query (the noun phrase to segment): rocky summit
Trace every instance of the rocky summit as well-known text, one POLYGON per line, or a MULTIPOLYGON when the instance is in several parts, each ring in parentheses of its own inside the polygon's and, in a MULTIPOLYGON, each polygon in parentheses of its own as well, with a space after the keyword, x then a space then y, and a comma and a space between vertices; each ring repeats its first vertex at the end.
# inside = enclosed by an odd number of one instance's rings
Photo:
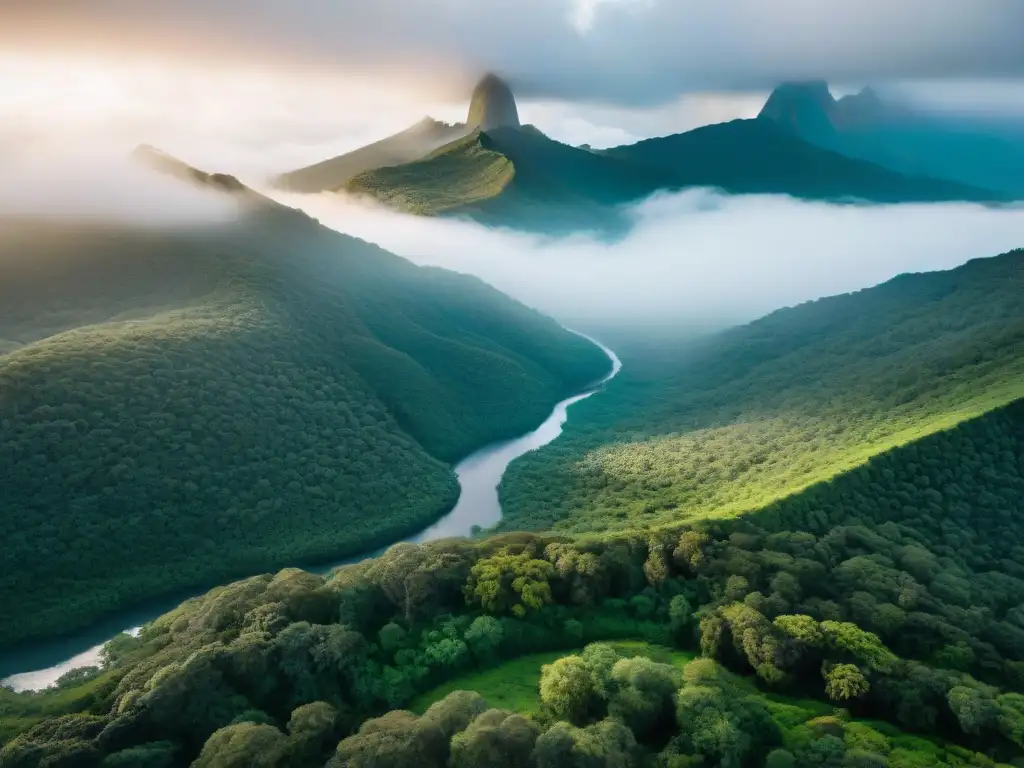
POLYGON ((467 122, 469 127, 487 131, 498 128, 519 127, 520 123, 515 98, 508 84, 500 78, 492 74, 488 74, 478 83, 472 95, 467 122))

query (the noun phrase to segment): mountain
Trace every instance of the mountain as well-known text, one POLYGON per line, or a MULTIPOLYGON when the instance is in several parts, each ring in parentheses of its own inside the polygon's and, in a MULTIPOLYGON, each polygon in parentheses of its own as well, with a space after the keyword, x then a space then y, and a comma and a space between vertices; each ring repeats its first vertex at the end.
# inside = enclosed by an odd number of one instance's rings
POLYGON ((466 123, 448 124, 428 118, 398 133, 346 154, 280 175, 273 181, 276 187, 302 193, 314 193, 339 190, 354 177, 365 172, 417 161, 439 148, 465 136, 473 131, 520 126, 517 108, 513 94, 507 83, 495 75, 489 74, 480 80, 473 92, 466 123))
POLYGON ((813 108, 801 104, 786 110, 778 100, 769 103, 774 113, 786 117, 789 123, 779 124, 773 119, 741 120, 701 127, 692 131, 605 150, 601 154, 635 165, 661 169, 675 176, 677 185, 682 187, 705 186, 720 188, 731 193, 784 194, 807 199, 848 200, 883 203, 950 201, 993 201, 1003 198, 1000 194, 946 180, 902 174, 873 163, 846 156, 800 138, 782 126, 792 124, 822 130, 813 108))
POLYGON ((804 83, 791 83, 780 86, 772 93, 758 116, 773 121, 790 132, 815 143, 827 142, 836 130, 832 121, 834 102, 827 84, 823 80, 804 83))
POLYGON ((929 114, 883 98, 871 88, 835 100, 823 81, 782 84, 772 93, 758 118, 775 123, 793 135, 851 157, 875 162, 902 173, 947 179, 977 187, 994 190, 1016 199, 1024 198, 1024 130, 1020 125, 970 116, 948 116, 929 114))
POLYGON ((615 206, 637 201, 675 183, 672 176, 656 168, 647 168, 554 141, 532 126, 476 131, 417 162, 368 172, 352 179, 344 188, 351 193, 369 195, 394 208, 419 215, 465 215, 484 223, 554 232, 575 229, 599 229, 605 231, 624 231, 629 221, 615 206))
POLYGON ((493 74, 487 74, 475 87, 471 99, 467 123, 470 128, 486 131, 502 128, 519 128, 520 124, 515 98, 507 83, 493 74))
POLYGON ((559 440, 512 463, 501 485, 504 530, 549 529, 577 533, 651 527, 687 519, 731 517, 749 512, 863 463, 870 457, 1024 397, 1024 250, 974 261, 951 271, 902 275, 877 287, 788 308, 688 347, 616 342, 624 369, 602 396, 580 404, 559 440))
POLYGON ((401 164, 419 159, 441 146, 467 133, 469 128, 462 124, 450 125, 428 117, 398 133, 346 154, 281 175, 274 180, 275 186, 291 191, 303 193, 314 193, 337 190, 353 177, 368 170, 401 164))
POLYGON ((222 223, 165 228, 40 219, 0 219, 0 496, 4 567, 0 573, 0 645, 66 630, 141 598, 294 562, 321 560, 363 552, 423 527, 452 506, 459 493, 451 463, 484 444, 528 431, 547 416, 553 403, 602 376, 610 364, 600 349, 472 277, 412 264, 371 244, 327 230, 303 214, 270 202, 223 176, 205 174, 148 149, 142 158, 206 188, 229 189, 239 214, 222 223))
MULTIPOLYGON (((765 119, 736 121, 606 150, 567 146, 548 137, 535 127, 521 125, 511 87, 495 75, 486 75, 474 89, 466 123, 455 126, 427 123, 358 151, 281 177, 277 183, 301 191, 335 190, 370 196, 394 209, 418 215, 465 216, 486 224, 555 233, 586 229, 614 237, 628 231, 632 218, 623 208, 659 191, 698 186, 716 187, 732 193, 769 193, 816 199, 890 203, 957 200, 990 202, 1004 199, 1004 194, 947 180, 904 174, 832 151, 804 139, 803 134, 820 138, 834 130, 827 116, 831 96, 825 83, 779 89, 766 106, 765 119)), ((863 120, 873 111, 871 93, 845 103, 845 110, 863 120)))

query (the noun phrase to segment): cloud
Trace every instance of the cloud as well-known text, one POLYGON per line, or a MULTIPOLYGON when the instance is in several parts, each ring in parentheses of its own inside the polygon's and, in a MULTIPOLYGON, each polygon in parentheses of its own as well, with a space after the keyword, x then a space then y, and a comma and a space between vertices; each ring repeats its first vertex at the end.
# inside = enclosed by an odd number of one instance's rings
POLYGON ((637 224, 629 238, 611 245, 582 235, 556 240, 485 228, 469 222, 404 216, 349 198, 333 195, 279 197, 286 204, 302 208, 329 227, 372 241, 417 263, 444 267, 478 276, 516 298, 584 331, 634 324, 669 329, 703 329, 751 320, 779 307, 867 287, 904 272, 953 268, 972 258, 991 256, 1024 246, 1024 208, 998 210, 965 205, 836 206, 801 202, 786 197, 724 196, 702 189, 653 198, 634 209, 637 224))
POLYGON ((955 77, 1024 77, 1024 4, 1017 0, 777 0, 376 0, 307 0, 299 5, 287 0, 148 0, 50 0, 46 3, 0 0, 0 45, 112 54, 172 54, 195 61, 236 61, 256 67, 316 67, 400 78, 447 98, 466 92, 471 79, 487 68, 506 75, 524 98, 594 100, 623 105, 663 103, 688 90, 760 90, 782 79, 816 76, 844 82, 955 77))
MULTIPOLYGON (((264 178, 341 154, 406 128, 427 114, 449 121, 465 120, 468 104, 468 91, 450 103, 429 93, 410 93, 397 83, 379 83, 358 75, 277 73, 223 66, 211 69, 186 60, 172 68, 142 62, 127 68, 97 61, 0 54, 0 152, 16 152, 25 145, 44 140, 88 155, 97 143, 127 153, 142 142, 155 145, 205 170, 264 178)), ((760 94, 689 94, 667 104, 636 109, 557 101, 520 100, 520 115, 560 141, 604 147, 684 130, 715 121, 756 114, 766 95, 760 94)))
POLYGON ((81 221, 97 221, 136 226, 169 226, 214 223, 236 219, 240 213, 238 203, 232 198, 216 192, 193 186, 145 167, 122 152, 93 148, 92 153, 69 152, 60 146, 34 143, 30 150, 17 153, 7 161, 0 177, 0 217, 44 217, 81 221))

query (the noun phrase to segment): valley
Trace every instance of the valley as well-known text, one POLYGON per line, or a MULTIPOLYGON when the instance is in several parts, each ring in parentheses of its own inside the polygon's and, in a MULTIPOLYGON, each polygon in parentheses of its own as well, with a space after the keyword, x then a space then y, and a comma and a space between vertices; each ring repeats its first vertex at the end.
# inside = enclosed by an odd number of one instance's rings
POLYGON ((0 523, 7 546, 0 601, 6 616, 0 646, 68 631, 147 597, 176 592, 289 562, 320 562, 374 549, 425 527, 456 504, 459 485, 449 464, 488 443, 522 433, 542 421, 555 403, 603 376, 609 360, 599 348, 472 278, 418 267, 366 244, 319 227, 304 215, 259 199, 242 198, 243 220, 192 232, 161 232, 100 226, 7 221, 0 226, 4 335, 22 345, 0 359, 5 515, 0 523), (24 260, 27 249, 41 260, 24 260))
POLYGON ((0 10, 0 306, 0 768, 1024 768, 1024 58, 1024 7, 1006 0, 807 3, 540 2, 210 3, 86 1, 0 10))
MULTIPOLYGON (((405 542, 422 543, 452 537, 467 537, 482 529, 492 528, 501 521, 502 513, 497 488, 506 469, 515 458, 539 448, 557 438, 568 418, 569 407, 595 394, 619 373, 621 364, 614 352, 593 339, 588 339, 602 348, 612 362, 612 372, 588 390, 559 402, 545 421, 533 431, 514 439, 500 441, 476 451, 457 464, 454 469, 459 485, 459 497, 452 509, 422 531, 406 538, 405 542)), ((158 618, 184 599, 196 597, 191 594, 171 598, 163 597, 105 617, 85 630, 47 642, 37 642, 6 652, 0 660, 0 683, 18 692, 43 690, 52 685, 64 674, 78 668, 101 663, 104 644, 123 633, 136 634, 141 626, 158 618)), ((338 567, 376 556, 385 551, 386 547, 307 569, 311 572, 325 574, 338 567)))
POLYGON ((902 275, 879 286, 778 311, 752 323, 688 345, 618 346, 627 368, 606 397, 581 405, 572 426, 556 444, 517 460, 506 475, 501 488, 504 529, 552 529, 577 534, 650 527, 686 519, 731 517, 753 510, 862 464, 872 456, 953 426, 1024 396, 1024 317, 1018 295, 1024 286, 1024 258, 1020 251, 973 261, 952 271, 902 275))

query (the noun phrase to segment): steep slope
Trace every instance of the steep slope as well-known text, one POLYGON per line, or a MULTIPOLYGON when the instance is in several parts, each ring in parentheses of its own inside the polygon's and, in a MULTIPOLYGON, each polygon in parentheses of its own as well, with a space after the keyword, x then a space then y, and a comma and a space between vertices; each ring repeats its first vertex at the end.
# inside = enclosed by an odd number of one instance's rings
POLYGON ((639 346, 616 345, 625 368, 602 396, 581 404, 560 440, 513 463, 502 482, 503 524, 507 529, 548 528, 576 532, 633 529, 690 518, 731 516, 751 510, 857 465, 876 454, 1024 396, 1024 252, 1016 251, 996 258, 976 260, 952 271, 901 276, 874 288, 785 309, 686 349, 645 351, 639 346))
POLYGON ((485 132, 479 131, 442 148, 419 162, 368 172, 352 179, 345 188, 355 194, 368 194, 397 209, 421 215, 466 215, 484 223, 550 231, 581 228, 621 231, 628 223, 625 216, 614 208, 641 199, 675 183, 672 175, 655 168, 647 168, 551 140, 531 125, 520 128, 498 128, 485 132))
MULTIPOLYGON (((414 265, 367 243, 324 229, 303 214, 267 202, 242 188, 237 222, 166 230, 44 220, 0 221, 0 335, 9 351, 0 357, 0 493, 4 567, 0 576, 0 645, 68 628, 141 597, 293 562, 356 553, 413 531, 449 508, 459 491, 449 463, 483 444, 527 430, 543 419, 554 402, 599 377, 609 365, 601 350, 473 278, 414 265)), ((226 177, 192 177, 203 184, 226 177)))
POLYGON ((519 128, 520 124, 517 106, 512 91, 506 82, 492 74, 487 74, 476 86, 471 98, 467 122, 469 128, 489 131, 499 128, 519 128))
POLYGON ((882 98, 870 88, 835 100, 824 82, 782 84, 773 93, 758 117, 778 125, 793 135, 852 157, 875 162, 902 173, 947 179, 981 188, 994 190, 1017 199, 1024 197, 1024 129, 974 116, 953 116, 931 115, 882 98))
MULTIPOLYGON (((947 200, 992 201, 1002 199, 1000 194, 946 180, 904 175, 875 164, 848 157, 803 140, 768 119, 742 120, 702 127, 686 133, 642 141, 636 144, 605 150, 602 154, 638 165, 661 169, 676 175, 679 185, 717 187, 733 193, 772 193, 812 199, 841 200, 855 199, 883 203, 943 201, 947 200)), ((806 117, 804 109, 792 119, 801 125, 814 119, 806 117)))
POLYGON ((343 188, 352 193, 369 195, 398 210, 420 215, 461 215, 491 225, 554 232, 588 229, 614 234, 626 231, 631 221, 622 206, 639 201, 659 191, 698 186, 716 187, 732 193, 786 194, 816 200, 854 200, 880 203, 1000 200, 1002 195, 944 180, 908 176, 816 146, 789 133, 768 120, 741 120, 598 152, 571 147, 548 138, 532 126, 477 131, 439 149, 417 162, 369 171, 352 178, 343 188))
POLYGON ((283 189, 304 193, 315 193, 338 189, 354 176, 369 170, 410 162, 421 158, 437 148, 465 134, 469 129, 463 124, 450 125, 427 117, 418 123, 398 133, 343 155, 283 174, 275 179, 275 185, 283 189))

